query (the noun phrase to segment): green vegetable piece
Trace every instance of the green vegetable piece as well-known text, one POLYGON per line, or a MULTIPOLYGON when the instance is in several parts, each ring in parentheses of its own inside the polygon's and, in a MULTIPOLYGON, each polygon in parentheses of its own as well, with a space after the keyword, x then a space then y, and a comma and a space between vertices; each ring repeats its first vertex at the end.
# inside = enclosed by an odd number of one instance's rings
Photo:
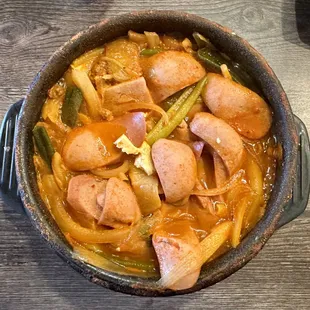
MULTIPOLYGON (((182 94, 172 106, 171 106, 167 112, 167 117, 168 115, 169 120, 175 115, 178 110, 189 96, 193 90, 193 87, 189 87, 185 89, 182 94)), ((154 127, 148 134, 146 137, 146 141, 151 145, 150 142, 154 143, 158 140, 157 137, 165 126, 165 122, 163 118, 161 118, 154 127)))
POLYGON ((233 80, 238 83, 244 85, 244 81, 232 70, 232 65, 228 63, 228 60, 223 57, 218 51, 207 49, 209 48, 203 48, 199 50, 198 51, 198 56, 205 64, 207 68, 218 73, 221 73, 221 68, 220 68, 222 64, 226 64, 231 75, 233 80))
POLYGON ((140 53, 141 56, 152 56, 162 51, 162 49, 158 48, 155 48, 151 49, 143 49, 140 53))
POLYGON ((208 47, 214 49, 215 49, 213 45, 211 44, 209 40, 204 37, 204 36, 197 32, 194 32, 193 35, 193 37, 199 49, 206 47, 208 47))
POLYGON ((100 251, 99 255, 101 255, 113 263, 122 267, 133 268, 149 273, 154 274, 156 274, 156 267, 154 263, 152 262, 147 262, 137 261, 130 259, 123 259, 114 255, 110 255, 100 251))
POLYGON ((226 64, 229 71, 233 80, 234 81, 250 89, 259 94, 261 94, 260 90, 258 89, 253 80, 239 65, 226 58, 220 53, 216 50, 207 47, 198 50, 197 55, 203 62, 209 70, 217 73, 221 73, 221 68, 220 68, 222 64, 226 64))
POLYGON ((171 106, 175 104, 175 102, 179 99, 182 94, 184 90, 181 90, 162 101, 161 104, 162 108, 167 112, 171 107, 171 106))
POLYGON ((55 152, 53 146, 46 130, 45 127, 41 126, 36 126, 33 130, 33 134, 36 147, 40 155, 44 160, 51 169, 51 164, 52 158, 55 152))
POLYGON ((69 126, 70 127, 74 127, 76 124, 80 107, 83 101, 83 97, 82 93, 79 88, 78 88, 74 86, 69 86, 66 92, 64 104, 62 106, 62 112, 61 116, 63 123, 69 126))
POLYGON ((168 110, 167 114, 169 118, 169 123, 165 125, 162 117, 159 121, 148 135, 147 134, 146 140, 149 145, 153 145, 159 139, 168 137, 172 132, 182 121, 195 103, 201 93, 202 89, 206 85, 207 81, 207 77, 202 78, 196 85, 194 89, 190 88, 186 89, 176 103, 168 110))

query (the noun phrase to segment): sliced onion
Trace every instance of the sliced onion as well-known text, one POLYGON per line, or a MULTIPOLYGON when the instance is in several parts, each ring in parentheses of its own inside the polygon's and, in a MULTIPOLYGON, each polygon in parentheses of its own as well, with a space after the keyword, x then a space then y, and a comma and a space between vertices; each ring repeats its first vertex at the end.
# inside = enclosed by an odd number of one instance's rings
POLYGON ((159 47, 161 42, 159 37, 157 33, 155 32, 150 32, 144 31, 148 45, 149 48, 151 49, 159 47))
POLYGON ((247 196, 240 201, 236 207, 234 217, 234 224, 232 234, 231 243, 234 248, 236 248, 240 242, 240 237, 244 219, 245 212, 249 202, 247 196))
POLYGON ((95 175, 106 179, 114 177, 118 177, 120 173, 126 173, 129 169, 129 162, 126 160, 125 160, 122 165, 116 168, 111 169, 103 168, 99 168, 93 169, 92 168, 91 173, 95 175))
POLYGON ((232 80, 232 77, 230 73, 226 64, 222 64, 220 67, 222 74, 224 77, 225 78, 231 80, 232 80))
POLYGON ((241 169, 230 178, 227 182, 223 184, 223 186, 211 189, 197 190, 192 191, 191 195, 202 196, 215 196, 223 194, 232 189, 237 185, 241 177, 242 179, 243 175, 244 177, 245 171, 241 169))
POLYGON ((146 44, 147 42, 145 34, 138 33, 131 30, 129 30, 128 33, 129 40, 130 40, 136 43, 141 44, 146 44))
POLYGON ((117 106, 119 110, 120 111, 125 112, 135 110, 150 110, 158 112, 163 117, 164 121, 167 124, 169 120, 169 119, 166 112, 159 106, 154 104, 146 103, 125 103, 117 106))

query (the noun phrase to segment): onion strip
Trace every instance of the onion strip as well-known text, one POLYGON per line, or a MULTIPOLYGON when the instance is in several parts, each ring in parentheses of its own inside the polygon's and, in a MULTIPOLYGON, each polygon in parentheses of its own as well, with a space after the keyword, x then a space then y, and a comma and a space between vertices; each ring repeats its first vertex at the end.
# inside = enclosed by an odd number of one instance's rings
POLYGON ((234 224, 233 228, 232 233, 231 243, 234 248, 236 248, 240 242, 240 241, 242 226, 244 219, 245 212, 248 205, 249 201, 248 197, 244 197, 238 204, 236 207, 234 217, 234 224))
POLYGON ((62 199, 63 193, 58 187, 56 183, 53 175, 45 175, 42 181, 42 185, 40 191, 43 199, 46 204, 50 207, 52 215, 54 216, 56 222, 61 230, 65 234, 69 234, 73 238, 79 241, 89 243, 114 243, 119 242, 123 240, 127 237, 132 228, 128 227, 118 229, 104 230, 96 230, 83 227, 73 220, 66 210, 64 203, 62 199))
POLYGON ((64 207, 60 201, 57 201, 55 205, 51 203, 52 213, 54 216, 56 221, 60 228, 64 233, 69 233, 71 237, 75 239, 83 242, 92 243, 113 243, 118 242, 126 238, 131 229, 130 227, 122 228, 118 229, 104 230, 96 230, 85 228, 81 226, 73 220, 64 208, 64 207))
POLYGON ((168 123, 169 119, 166 112, 159 106, 154 104, 146 103, 125 103, 123 104, 117 105, 117 112, 118 110, 118 109, 124 113, 125 112, 133 110, 151 110, 157 112, 161 115, 163 119, 166 124, 168 123))
POLYGON ((99 110, 101 105, 101 102, 98 94, 86 72, 75 69, 72 69, 72 79, 76 86, 82 91, 83 95, 84 98, 87 104, 87 109, 89 113, 92 118, 96 119, 100 118, 99 110))
MULTIPOLYGON (((134 268, 127 267, 117 263, 117 261, 111 260, 98 253, 94 250, 90 250, 74 242, 73 246, 74 252, 73 257, 80 260, 84 261, 84 262, 100 268, 108 271, 117 273, 123 275, 128 275, 137 276, 137 273, 141 277, 148 277, 153 276, 157 274, 155 271, 151 272, 145 271, 144 269, 134 268)), ((148 268, 151 269, 151 266, 148 268)), ((89 245, 84 245, 87 246, 89 245)))
POLYGON ((116 168, 111 169, 103 168, 98 168, 90 170, 91 173, 95 175, 106 179, 114 177, 118 177, 120 173, 126 173, 129 169, 129 162, 126 160, 125 160, 122 165, 116 168))
POLYGON ((241 169, 230 178, 227 182, 223 184, 223 186, 211 189, 197 190, 192 191, 191 195, 202 196, 215 196, 223 194, 235 187, 238 183, 241 177, 242 179, 243 175, 244 177, 245 171, 241 169))

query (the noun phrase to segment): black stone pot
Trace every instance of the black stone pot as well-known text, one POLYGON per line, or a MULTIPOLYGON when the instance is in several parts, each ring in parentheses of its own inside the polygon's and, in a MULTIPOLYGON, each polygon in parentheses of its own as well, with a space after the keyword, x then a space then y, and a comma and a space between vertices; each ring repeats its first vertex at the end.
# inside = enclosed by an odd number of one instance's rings
POLYGON ((262 56, 245 41, 226 28, 195 15, 171 11, 147 11, 121 15, 101 22, 76 35, 63 46, 55 52, 37 75, 30 87, 25 99, 11 106, 3 122, 1 132, 1 177, 0 181, 2 196, 9 205, 19 207, 21 199, 25 212, 34 226, 50 246, 71 266, 89 280, 104 287, 125 293, 146 296, 165 296, 190 293, 209 286, 229 276, 243 266, 258 253, 276 229, 290 221, 303 212, 307 204, 309 192, 309 141, 306 128, 292 113, 288 100, 277 78, 262 56), (129 29, 140 31, 144 30, 162 32, 178 31, 190 36, 194 30, 208 37, 215 46, 243 66, 254 79, 274 111, 274 129, 283 148, 283 162, 278 168, 274 188, 264 216, 261 220, 236 249, 230 251, 209 264, 202 272, 196 285, 189 289, 180 291, 163 290, 156 287, 155 279, 145 279, 129 276, 122 276, 94 267, 74 258, 72 250, 45 206, 39 195, 32 157, 33 153, 32 130, 39 117, 41 108, 46 98, 48 89, 62 76, 72 61, 83 53, 119 36, 125 35, 129 29), (294 191, 292 200, 292 187, 294 191))

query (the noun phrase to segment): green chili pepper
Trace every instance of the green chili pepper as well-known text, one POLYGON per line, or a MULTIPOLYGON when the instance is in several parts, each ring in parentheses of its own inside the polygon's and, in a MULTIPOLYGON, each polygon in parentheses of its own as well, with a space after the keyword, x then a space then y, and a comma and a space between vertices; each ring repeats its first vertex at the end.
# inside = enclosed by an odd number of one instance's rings
POLYGON ((209 70, 217 73, 221 73, 221 65, 226 64, 229 71, 233 80, 234 81, 244 86, 249 88, 255 92, 261 95, 261 91, 257 87, 254 81, 243 69, 240 65, 227 58, 222 54, 213 46, 211 42, 202 35, 197 32, 194 32, 193 35, 199 49, 197 52, 199 59, 202 60, 205 65, 209 70))
POLYGON ((158 48, 155 48, 151 49, 143 49, 140 53, 141 56, 152 56, 162 51, 162 49, 158 48))
POLYGON ((194 89, 190 88, 186 89, 181 96, 173 106, 168 110, 167 114, 169 118, 169 123, 165 124, 162 117, 160 120, 146 137, 146 142, 150 145, 154 144, 154 143, 161 138, 165 138, 169 136, 172 132, 182 121, 195 103, 199 96, 203 88, 207 82, 207 77, 205 77, 197 83, 194 89))
POLYGON ((70 127, 74 127, 76 124, 78 116, 78 112, 83 101, 83 97, 82 93, 79 88, 78 88, 74 86, 69 86, 66 92, 64 104, 62 106, 62 112, 61 116, 63 123, 64 123, 70 127))
POLYGON ((197 32, 195 32, 192 34, 195 41, 199 49, 203 48, 207 46, 207 47, 215 49, 213 45, 211 44, 209 40, 204 37, 204 36, 197 32))
POLYGON ((55 152, 53 146, 46 130, 45 127, 41 126, 36 126, 33 130, 33 134, 36 147, 40 155, 44 160, 51 169, 51 164, 52 158, 55 152))
MULTIPOLYGON (((191 93, 193 89, 192 87, 188 87, 176 101, 169 109, 167 112, 167 115, 169 119, 170 120, 175 114, 189 96, 191 93)), ((148 134, 146 138, 147 143, 152 144, 157 140, 158 140, 157 137, 165 126, 165 122, 163 118, 161 118, 154 127, 148 134)))
POLYGON ((243 70, 239 64, 234 63, 230 60, 222 56, 222 54, 215 50, 205 47, 198 50, 197 54, 200 60, 202 60, 208 70, 218 73, 221 73, 221 65, 226 64, 229 71, 233 80, 234 81, 250 89, 259 94, 261 94, 255 83, 251 77, 243 70))

